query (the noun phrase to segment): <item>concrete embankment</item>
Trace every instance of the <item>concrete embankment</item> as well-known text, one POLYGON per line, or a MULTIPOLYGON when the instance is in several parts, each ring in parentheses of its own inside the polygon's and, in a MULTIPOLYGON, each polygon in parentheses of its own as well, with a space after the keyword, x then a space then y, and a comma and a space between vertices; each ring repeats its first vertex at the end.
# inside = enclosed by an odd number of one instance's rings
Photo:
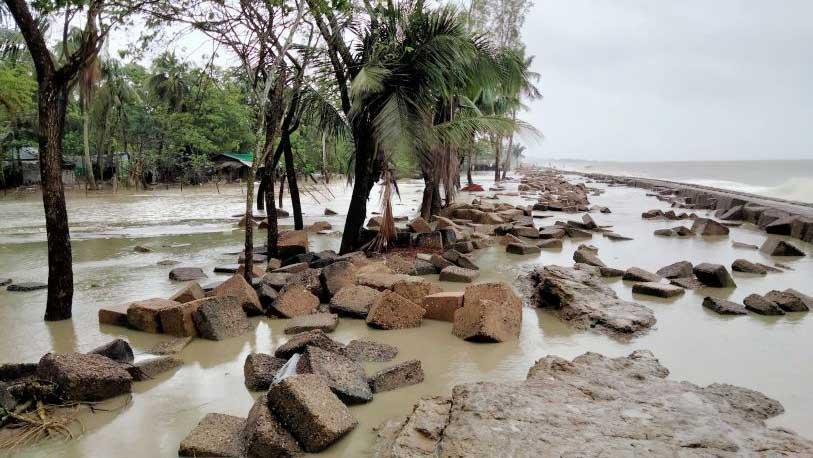
POLYGON ((813 243, 813 204, 779 199, 710 187, 648 178, 628 177, 594 173, 565 172, 569 174, 579 175, 598 181, 616 185, 623 185, 651 190, 662 200, 670 202, 676 207, 685 208, 715 210, 718 217, 725 220, 739 220, 752 223, 772 234, 790 236, 794 238, 813 243))

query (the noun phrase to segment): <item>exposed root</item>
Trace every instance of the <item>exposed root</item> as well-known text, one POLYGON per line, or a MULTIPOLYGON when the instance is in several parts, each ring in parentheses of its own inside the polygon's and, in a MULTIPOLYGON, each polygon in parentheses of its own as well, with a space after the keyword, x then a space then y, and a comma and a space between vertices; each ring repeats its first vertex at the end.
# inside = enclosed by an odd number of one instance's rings
POLYGON ((23 404, 12 412, 0 409, 0 417, 5 417, 8 422, 4 427, 9 433, 0 438, 0 450, 13 450, 34 445, 44 440, 56 440, 69 441, 82 436, 85 432, 85 426, 80 417, 83 406, 93 413, 98 412, 111 412, 120 410, 127 406, 133 396, 128 396, 122 405, 112 408, 100 408, 98 402, 75 402, 57 405, 45 405, 40 401, 36 401, 36 409, 25 412, 31 407, 30 403, 23 404))

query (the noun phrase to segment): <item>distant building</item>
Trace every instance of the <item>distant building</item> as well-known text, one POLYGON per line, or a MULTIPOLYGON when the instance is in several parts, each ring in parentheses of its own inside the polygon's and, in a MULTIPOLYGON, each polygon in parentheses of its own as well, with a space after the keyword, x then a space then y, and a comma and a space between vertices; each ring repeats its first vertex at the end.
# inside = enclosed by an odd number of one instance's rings
POLYGON ((227 181, 243 180, 247 178, 249 169, 252 167, 253 159, 251 153, 220 153, 212 156, 211 160, 214 165, 215 173, 227 181))
MULTIPOLYGON (((41 177, 39 165, 39 153, 37 147, 21 147, 14 151, 7 152, 2 164, 6 184, 10 186, 23 186, 38 185, 41 181, 41 177)), ((72 186, 76 184, 75 170, 76 166, 73 162, 63 159, 62 168, 62 180, 64 185, 68 186, 72 186)))

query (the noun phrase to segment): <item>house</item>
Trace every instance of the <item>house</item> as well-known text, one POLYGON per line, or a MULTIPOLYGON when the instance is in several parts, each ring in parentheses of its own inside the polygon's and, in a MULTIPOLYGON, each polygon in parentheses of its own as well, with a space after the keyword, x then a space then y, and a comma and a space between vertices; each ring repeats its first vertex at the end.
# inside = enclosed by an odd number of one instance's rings
POLYGON ((227 181, 245 180, 247 178, 249 169, 253 166, 253 153, 219 153, 210 157, 215 169, 215 173, 227 181))
MULTIPOLYGON (((27 186, 40 184, 41 178, 39 164, 39 156, 38 147, 21 147, 13 151, 7 152, 5 157, 0 166, 2 166, 5 178, 5 183, 10 186, 27 186)), ((72 186, 76 184, 75 170, 76 166, 73 162, 63 159, 62 164, 62 181, 65 186, 72 186)))

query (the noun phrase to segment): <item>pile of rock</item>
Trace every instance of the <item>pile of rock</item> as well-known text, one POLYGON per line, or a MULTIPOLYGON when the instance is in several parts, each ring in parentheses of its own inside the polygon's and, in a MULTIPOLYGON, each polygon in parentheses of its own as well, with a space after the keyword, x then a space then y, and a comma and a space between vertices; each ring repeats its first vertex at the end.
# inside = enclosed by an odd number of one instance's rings
POLYGON ((597 269, 580 269, 551 265, 537 268, 531 272, 528 278, 534 291, 532 300, 540 307, 553 310, 561 319, 581 329, 588 329, 604 333, 617 338, 626 338, 646 332, 655 324, 656 320, 651 310, 637 303, 619 299, 614 291, 604 284, 597 269))

